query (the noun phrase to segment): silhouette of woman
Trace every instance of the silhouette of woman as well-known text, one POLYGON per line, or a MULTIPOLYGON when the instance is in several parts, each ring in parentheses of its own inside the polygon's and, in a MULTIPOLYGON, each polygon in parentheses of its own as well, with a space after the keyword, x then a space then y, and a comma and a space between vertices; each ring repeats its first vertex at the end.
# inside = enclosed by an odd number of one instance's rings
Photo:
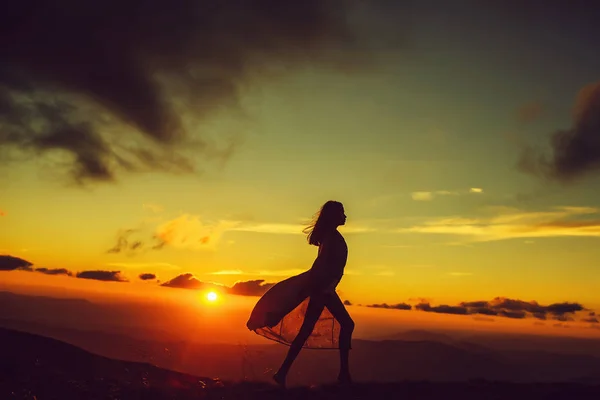
POLYGON ((349 367, 349 351, 351 347, 351 338, 354 327, 353 321, 335 290, 342 277, 347 259, 348 250, 346 242, 336 227, 345 224, 346 217, 342 203, 335 201, 329 201, 324 204, 311 225, 303 231, 308 234, 307 238, 310 245, 318 246, 318 254, 311 268, 308 272, 308 284, 305 290, 309 297, 309 301, 301 328, 291 344, 287 355, 280 368, 273 378, 280 386, 285 386, 286 377, 292 365, 306 341, 311 334, 325 307, 340 324, 339 344, 340 360, 340 370, 337 381, 342 384, 348 384, 352 382, 349 367))

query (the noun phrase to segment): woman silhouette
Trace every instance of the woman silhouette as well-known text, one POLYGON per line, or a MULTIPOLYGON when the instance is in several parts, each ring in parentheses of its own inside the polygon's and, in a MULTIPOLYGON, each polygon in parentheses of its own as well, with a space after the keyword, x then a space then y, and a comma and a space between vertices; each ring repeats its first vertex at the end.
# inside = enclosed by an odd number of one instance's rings
POLYGON ((318 246, 318 254, 311 268, 308 272, 308 284, 305 290, 309 298, 308 305, 301 328, 291 344, 287 355, 280 368, 273 378, 280 386, 285 386, 286 377, 294 361, 308 338, 311 334, 325 307, 340 324, 339 344, 340 358, 340 370, 337 381, 342 384, 352 383, 348 362, 351 345, 351 338, 354 327, 353 321, 335 290, 342 277, 347 259, 348 250, 345 240, 337 229, 338 226, 345 224, 346 217, 342 203, 335 201, 327 201, 316 215, 316 220, 303 231, 308 234, 308 244, 318 246))

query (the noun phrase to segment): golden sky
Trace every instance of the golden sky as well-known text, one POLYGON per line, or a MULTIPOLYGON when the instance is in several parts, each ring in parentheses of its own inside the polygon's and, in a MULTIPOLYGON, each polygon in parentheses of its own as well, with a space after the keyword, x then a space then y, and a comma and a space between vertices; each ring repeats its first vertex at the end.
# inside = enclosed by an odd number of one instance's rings
MULTIPOLYGON (((157 153, 130 153, 109 173, 86 164, 81 175, 80 153, 68 146, 36 142, 38 151, 27 152, 31 144, 0 135, 0 147, 28 156, 0 168, 0 254, 23 258, 38 268, 64 268, 74 273, 92 270, 117 271, 131 282, 122 287, 135 292, 141 273, 155 274, 162 283, 187 272, 201 281, 226 285, 258 279, 273 283, 309 268, 318 250, 308 245, 301 231, 325 200, 344 202, 348 224, 340 229, 349 244, 349 259, 340 289, 344 298, 356 303, 403 303, 425 298, 432 304, 451 304, 504 297, 545 304, 575 302, 589 309, 600 308, 598 261, 600 257, 600 208, 597 167, 600 151, 592 143, 588 163, 573 150, 581 137, 598 137, 598 126, 586 119, 598 105, 598 58, 582 65, 576 55, 589 56, 585 43, 573 48, 580 32, 569 31, 549 50, 544 33, 517 21, 510 33, 506 20, 514 21, 510 10, 491 19, 495 9, 479 6, 463 17, 465 24, 448 25, 443 36, 437 32, 445 10, 413 9, 409 48, 387 48, 374 53, 379 63, 374 68, 333 68, 323 65, 320 58, 289 58, 303 65, 272 77, 269 73, 245 74, 241 83, 231 77, 236 95, 227 97, 219 85, 215 90, 219 102, 213 106, 210 96, 200 99, 204 109, 177 108, 186 96, 171 99, 191 138, 202 138, 204 145, 176 149, 165 144, 162 118, 149 122, 137 114, 111 131, 107 147, 122 149, 146 143, 138 130, 161 140, 157 153), (550 136, 560 130, 571 133, 572 147, 552 147, 550 136), (489 21, 488 42, 479 41, 477 21, 489 21), (133 168, 123 160, 135 154, 143 167, 133 168), (537 162, 535 148, 544 149, 549 163, 537 162), (70 182, 70 171, 89 182, 70 182), (569 52, 574 57, 553 57, 557 51, 569 52), (185 153, 194 169, 177 157, 185 153), (539 167, 547 167, 546 178, 540 177, 539 167)), ((14 283, 50 285, 55 275, 3 272, 14 283)), ((370 15, 363 26, 374 27, 379 20, 370 15)), ((96 282, 95 291, 114 283, 96 282)))

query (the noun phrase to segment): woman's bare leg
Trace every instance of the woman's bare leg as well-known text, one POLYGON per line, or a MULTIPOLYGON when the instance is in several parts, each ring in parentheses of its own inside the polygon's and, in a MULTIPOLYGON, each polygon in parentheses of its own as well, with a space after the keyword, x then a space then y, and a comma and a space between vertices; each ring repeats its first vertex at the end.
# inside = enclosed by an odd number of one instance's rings
POLYGON ((287 355, 280 368, 273 378, 280 386, 285 386, 286 377, 293 363, 313 330, 315 325, 319 318, 325 306, 325 302, 323 296, 314 296, 310 298, 309 302, 302 326, 291 345, 287 355))
POLYGON ((342 383, 351 383, 351 377, 349 369, 349 351, 351 347, 351 339, 355 324, 338 295, 334 293, 326 298, 325 305, 334 317, 340 324, 339 348, 340 352, 340 372, 337 380, 342 383))

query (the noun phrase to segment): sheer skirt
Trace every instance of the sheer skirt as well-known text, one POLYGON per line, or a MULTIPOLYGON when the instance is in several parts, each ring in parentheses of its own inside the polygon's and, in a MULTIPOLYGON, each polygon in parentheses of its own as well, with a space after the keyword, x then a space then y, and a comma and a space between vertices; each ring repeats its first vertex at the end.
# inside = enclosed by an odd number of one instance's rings
MULTIPOLYGON (((310 280, 310 270, 292 277, 278 283, 262 296, 255 306, 247 323, 247 328, 268 339, 287 345, 290 345, 299 332, 304 320, 311 294, 318 287, 310 280)), ((339 349, 339 342, 340 324, 325 306, 311 334, 304 344, 303 348, 324 349, 339 349)), ((330 286, 334 291, 337 281, 333 281, 323 286, 330 286)))

